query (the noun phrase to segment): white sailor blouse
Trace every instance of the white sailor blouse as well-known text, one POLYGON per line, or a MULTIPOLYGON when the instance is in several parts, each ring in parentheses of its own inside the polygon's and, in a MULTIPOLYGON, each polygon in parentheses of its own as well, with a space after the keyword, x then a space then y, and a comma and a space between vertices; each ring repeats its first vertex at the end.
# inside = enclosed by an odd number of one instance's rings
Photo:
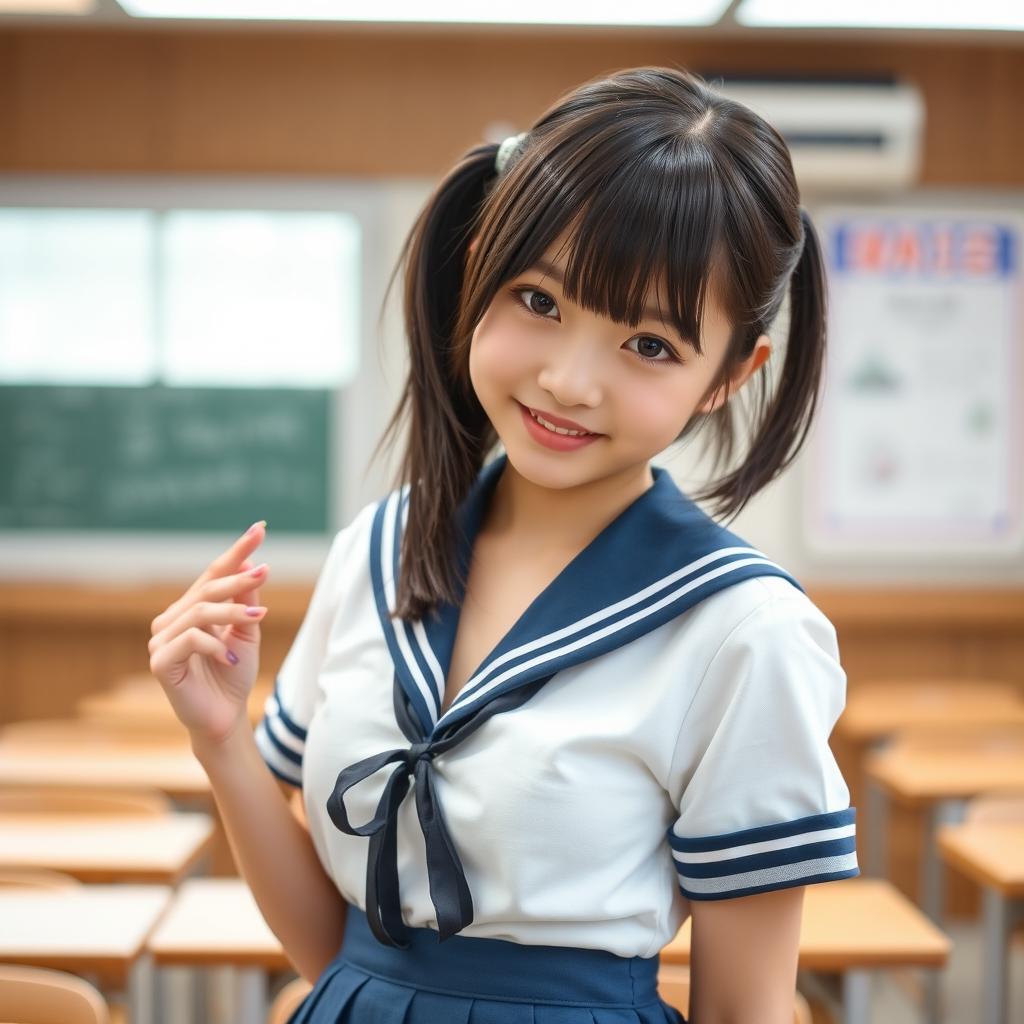
MULTIPOLYGON (((301 788, 314 849, 345 900, 363 909, 379 942, 402 947, 409 927, 434 927, 441 941, 456 933, 536 944, 605 949, 622 956, 655 956, 689 916, 689 901, 720 899, 856 876, 855 808, 827 740, 845 702, 846 675, 840 665, 834 628, 790 574, 704 513, 659 466, 652 466, 654 484, 621 513, 543 590, 467 681, 446 714, 439 714, 458 621, 458 602, 416 622, 392 619, 409 485, 365 506, 333 540, 301 627, 281 667, 255 738, 271 771, 301 788)), ((458 509, 458 558, 465 579, 476 534, 507 455, 486 464, 458 509)))

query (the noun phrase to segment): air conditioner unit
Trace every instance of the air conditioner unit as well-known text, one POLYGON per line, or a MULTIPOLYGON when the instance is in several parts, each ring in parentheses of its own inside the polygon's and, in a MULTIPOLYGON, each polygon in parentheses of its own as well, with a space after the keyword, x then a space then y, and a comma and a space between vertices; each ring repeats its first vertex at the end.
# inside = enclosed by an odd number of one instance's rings
POLYGON ((715 92, 749 107, 773 125, 787 141, 801 191, 878 190, 905 188, 916 184, 919 178, 925 103, 918 89, 911 84, 894 80, 859 80, 738 77, 703 75, 715 92))

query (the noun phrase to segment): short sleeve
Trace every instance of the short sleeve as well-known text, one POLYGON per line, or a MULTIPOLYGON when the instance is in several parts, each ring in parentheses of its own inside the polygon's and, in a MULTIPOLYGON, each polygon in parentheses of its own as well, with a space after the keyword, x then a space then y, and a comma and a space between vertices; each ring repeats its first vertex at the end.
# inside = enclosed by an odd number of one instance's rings
POLYGON ((682 893, 692 900, 716 900, 859 875, 855 838, 855 808, 849 805, 849 792, 827 740, 845 704, 846 675, 840 664, 834 626, 803 594, 791 597, 772 596, 735 625, 712 659, 683 721, 671 771, 678 816, 667 835, 682 893))
POLYGON ((317 703, 318 682, 338 608, 343 598, 346 581, 368 571, 369 548, 358 541, 365 538, 364 519, 374 506, 366 506, 351 523, 335 535, 317 579, 305 616, 275 680, 273 689, 264 706, 264 714, 254 732, 257 746, 265 762, 276 776, 296 787, 302 786, 302 767, 307 731, 317 703))

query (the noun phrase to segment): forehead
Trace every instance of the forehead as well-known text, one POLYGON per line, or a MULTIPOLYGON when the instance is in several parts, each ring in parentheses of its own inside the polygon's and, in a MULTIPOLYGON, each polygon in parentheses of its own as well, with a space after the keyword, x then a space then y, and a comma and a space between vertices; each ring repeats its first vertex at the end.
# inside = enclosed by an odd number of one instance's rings
MULTIPOLYGON (((728 339, 730 325, 723 309, 716 284, 717 275, 713 273, 709 277, 703 303, 701 322, 702 347, 704 351, 724 345, 728 339)), ((644 294, 643 321, 658 321, 680 334, 671 314, 674 304, 668 293, 668 276, 663 268, 651 275, 644 294)), ((561 233, 545 248, 532 269, 540 270, 542 275, 554 279, 561 286, 564 282, 568 266, 574 254, 576 238, 569 230, 561 233)), ((620 323, 634 323, 626 320, 615 320, 620 323)))

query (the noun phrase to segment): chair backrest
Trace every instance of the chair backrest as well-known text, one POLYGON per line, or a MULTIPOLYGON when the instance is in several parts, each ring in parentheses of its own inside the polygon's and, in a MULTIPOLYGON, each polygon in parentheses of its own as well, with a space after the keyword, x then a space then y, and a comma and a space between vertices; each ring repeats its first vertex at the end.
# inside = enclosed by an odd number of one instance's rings
MULTIPOLYGON (((659 966, 658 979, 658 989, 661 998, 672 1007, 679 1010, 685 1017, 689 1017, 690 971, 688 967, 681 965, 663 964, 659 966)), ((795 992, 793 1024, 812 1024, 812 1016, 808 1002, 800 992, 795 992)))
POLYGON ((964 821, 974 823, 990 823, 997 822, 1024 823, 1024 791, 996 791, 980 794, 968 801, 965 810, 964 821))
POLYGON ((17 814, 76 814, 97 815, 154 816, 168 815, 174 813, 174 806, 169 797, 159 791, 143 789, 117 792, 83 787, 47 787, 13 786, 0 788, 0 813, 17 814))
POLYGON ((0 870, 0 888, 25 888, 58 890, 70 887, 76 887, 82 884, 78 879, 71 875, 56 871, 40 868, 6 868, 0 870))
POLYGON ((303 978, 296 978, 284 986, 273 1000, 268 1013, 267 1024, 286 1024, 312 988, 311 984, 303 978))
POLYGON ((0 1017, 10 1024, 110 1024, 110 1014, 107 1004, 97 989, 83 979, 64 972, 36 967, 0 964, 0 1017))

